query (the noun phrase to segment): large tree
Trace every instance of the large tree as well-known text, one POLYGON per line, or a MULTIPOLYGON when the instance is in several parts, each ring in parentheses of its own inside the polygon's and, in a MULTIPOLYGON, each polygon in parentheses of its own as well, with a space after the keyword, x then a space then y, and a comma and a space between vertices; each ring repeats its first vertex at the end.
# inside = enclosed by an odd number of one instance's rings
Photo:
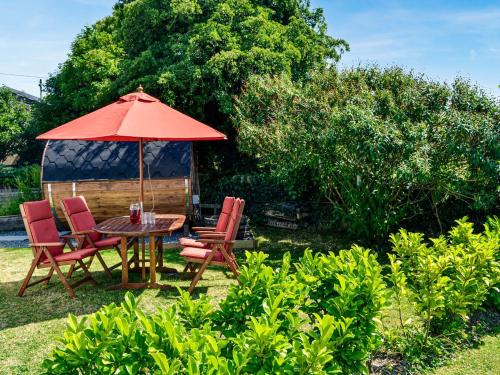
MULTIPOLYGON (((230 119, 233 109, 233 99, 249 76, 256 74, 285 74, 295 81, 305 78, 313 71, 339 59, 348 46, 345 41, 330 37, 326 32, 326 23, 321 9, 311 10, 309 0, 137 0, 133 1, 118 1, 112 15, 85 29, 75 40, 68 58, 60 67, 58 72, 47 81, 47 96, 37 112, 37 120, 41 130, 53 127, 111 101, 121 94, 134 90, 141 83, 146 91, 182 111, 226 132, 234 139, 235 134, 230 119)), ((224 147, 226 154, 236 151, 231 142, 224 147)), ((234 158, 225 158, 230 164, 234 164, 234 158)), ((218 163, 212 158, 211 167, 218 163)))
POLYGON ((21 136, 28 125, 31 115, 29 106, 25 102, 21 101, 6 87, 0 87, 0 162, 8 155, 17 154, 23 145, 23 139, 21 136))

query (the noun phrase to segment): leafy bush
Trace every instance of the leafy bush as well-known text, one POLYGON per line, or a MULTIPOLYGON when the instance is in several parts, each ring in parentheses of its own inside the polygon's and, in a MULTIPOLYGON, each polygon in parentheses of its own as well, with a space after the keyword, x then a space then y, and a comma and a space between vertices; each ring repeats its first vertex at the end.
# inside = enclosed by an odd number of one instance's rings
POLYGON ((408 290, 410 299, 423 322, 424 330, 422 346, 425 347, 430 334, 438 335, 445 334, 449 336, 455 334, 461 335, 470 317, 486 300, 490 292, 499 293, 496 287, 500 273, 500 264, 498 260, 500 249, 498 226, 498 219, 490 219, 485 226, 485 231, 478 234, 474 233, 472 224, 465 218, 456 221, 457 225, 450 230, 447 236, 441 236, 425 242, 422 233, 410 233, 403 229, 390 237, 395 255, 390 256, 390 269, 389 279, 395 288, 396 297, 404 291, 408 290))
POLYGON ((301 261, 308 264, 304 267, 297 265, 297 274, 291 273, 290 255, 285 256, 282 267, 276 271, 265 265, 266 255, 262 253, 247 253, 247 264, 241 268, 240 285, 232 286, 227 297, 217 309, 206 296, 194 301, 186 292, 180 291, 180 297, 173 306, 147 316, 142 312, 132 294, 127 294, 120 308, 113 304, 104 307, 94 314, 79 320, 70 314, 67 328, 60 345, 43 364, 46 374, 65 374, 159 373, 166 374, 331 374, 336 373, 349 374, 368 373, 367 360, 377 344, 378 331, 376 321, 385 302, 385 288, 375 256, 366 250, 356 247, 337 256, 330 254, 313 256, 309 249, 301 261), (326 289, 331 301, 325 304, 321 301, 321 289, 326 289))
POLYGON ((245 210, 246 214, 250 215, 261 212, 265 204, 272 202, 286 202, 295 198, 293 192, 288 190, 288 186, 284 185, 268 174, 239 174, 214 178, 213 176, 201 175, 200 178, 201 194, 204 202, 222 202, 225 196, 234 196, 245 197, 247 204, 245 210))
POLYGON ((13 185, 18 189, 18 196, 15 198, 8 201, 0 206, 0 215, 12 215, 19 214, 19 204, 28 201, 40 199, 40 167, 36 164, 31 166, 24 167, 11 174, 11 178, 13 179, 13 185))
POLYGON ((432 223, 435 230, 451 225, 454 218, 471 213, 479 216, 493 212, 499 205, 498 189, 500 172, 500 134, 498 130, 500 107, 498 100, 490 97, 468 82, 458 79, 450 86, 428 80, 424 77, 395 68, 360 67, 342 71, 332 69, 317 72, 308 80, 294 82, 286 76, 254 76, 247 83, 236 103, 237 110, 233 121, 238 125, 238 143, 243 152, 256 158, 260 171, 271 174, 302 199, 323 201, 332 204, 330 219, 358 239, 382 240, 404 221, 419 224, 432 223))

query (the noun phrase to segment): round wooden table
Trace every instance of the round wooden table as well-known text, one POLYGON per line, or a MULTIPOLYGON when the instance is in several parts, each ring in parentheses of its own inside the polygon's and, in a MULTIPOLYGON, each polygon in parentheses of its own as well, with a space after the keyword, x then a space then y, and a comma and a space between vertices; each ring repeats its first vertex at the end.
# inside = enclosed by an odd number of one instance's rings
MULTIPOLYGON (((110 236, 121 237, 122 280, 120 284, 112 286, 108 289, 129 289, 152 288, 167 288, 170 286, 158 284, 156 280, 156 256, 155 251, 157 247, 161 255, 163 247, 162 238, 165 235, 169 235, 174 231, 182 228, 186 218, 186 215, 162 214, 157 214, 155 224, 150 224, 144 225, 140 224, 131 224, 128 216, 117 217, 108 219, 97 225, 94 229, 98 232, 110 236), (143 280, 145 276, 144 271, 144 255, 145 237, 149 237, 150 269, 150 278, 148 282, 134 283, 129 283, 128 278, 127 239, 132 237, 137 238, 141 238, 143 251, 143 280)), ((163 270, 163 255, 159 259, 159 268, 163 270)))

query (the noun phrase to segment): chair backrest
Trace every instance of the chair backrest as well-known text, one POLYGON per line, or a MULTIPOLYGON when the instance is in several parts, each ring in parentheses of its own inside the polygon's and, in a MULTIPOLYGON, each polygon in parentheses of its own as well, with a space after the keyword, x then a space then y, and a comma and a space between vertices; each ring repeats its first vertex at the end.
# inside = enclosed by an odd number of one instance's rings
MULTIPOLYGON (((61 207, 72 232, 88 231, 93 229, 96 225, 96 223, 89 209, 85 199, 82 195, 75 197, 65 198, 61 200, 61 207)), ((97 232, 93 232, 88 235, 92 241, 99 241, 103 235, 97 232)), ((84 247, 88 245, 84 243, 84 247)))
POLYGON ((221 232, 226 231, 226 230, 228 226, 229 220, 235 200, 235 198, 233 197, 225 197, 220 215, 219 216, 215 231, 221 232))
MULTIPOLYGON (((60 242, 59 234, 51 210, 49 200, 38 201, 26 202, 20 205, 20 210, 30 243, 49 243, 60 242)), ((63 252, 64 246, 54 246, 48 248, 49 252, 54 256, 63 252)), ((46 259, 46 254, 41 255, 40 262, 46 259)), ((33 252, 35 256, 37 249, 33 248, 33 252)))
MULTIPOLYGON (((226 233, 225 240, 230 241, 235 241, 239 228, 243 211, 245 206, 245 200, 237 198, 234 203, 226 233)), ((227 250, 231 250, 233 246, 231 243, 225 246, 227 250)))

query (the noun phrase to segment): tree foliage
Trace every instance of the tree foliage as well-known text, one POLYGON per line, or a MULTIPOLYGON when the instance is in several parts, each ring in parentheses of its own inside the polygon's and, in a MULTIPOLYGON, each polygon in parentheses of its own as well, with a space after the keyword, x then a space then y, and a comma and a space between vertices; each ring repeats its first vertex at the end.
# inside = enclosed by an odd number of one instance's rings
POLYGON ((2 161, 6 156, 16 154, 18 153, 23 144, 23 140, 21 136, 31 117, 30 107, 22 101, 18 100, 16 96, 6 87, 0 87, 0 161, 2 161))
POLYGON ((443 225, 444 218, 469 212, 490 212, 498 208, 499 163, 500 157, 500 108, 499 103, 465 81, 459 79, 450 86, 430 81, 421 76, 405 72, 399 68, 382 69, 367 67, 338 72, 333 69, 316 74, 308 83, 294 83, 287 76, 271 77, 255 76, 250 80, 238 101, 235 121, 238 125, 240 150, 257 157, 261 170, 269 172, 289 185, 292 192, 299 198, 327 201, 332 204, 334 217, 351 233, 363 238, 383 238, 389 231, 403 220, 427 218, 431 212, 437 227, 443 225))
POLYGON ((135 90, 140 83, 146 91, 178 109, 232 135, 232 128, 227 115, 233 113, 233 97, 251 74, 285 74, 296 80, 306 77, 313 69, 326 66, 328 62, 338 60, 342 52, 349 47, 345 42, 326 35, 326 24, 321 10, 311 10, 307 0, 136 0, 132 1, 118 1, 112 15, 83 30, 74 41, 68 58, 60 67, 59 71, 47 81, 46 88, 48 94, 36 115, 41 130, 46 130, 112 101, 120 95, 135 90))

